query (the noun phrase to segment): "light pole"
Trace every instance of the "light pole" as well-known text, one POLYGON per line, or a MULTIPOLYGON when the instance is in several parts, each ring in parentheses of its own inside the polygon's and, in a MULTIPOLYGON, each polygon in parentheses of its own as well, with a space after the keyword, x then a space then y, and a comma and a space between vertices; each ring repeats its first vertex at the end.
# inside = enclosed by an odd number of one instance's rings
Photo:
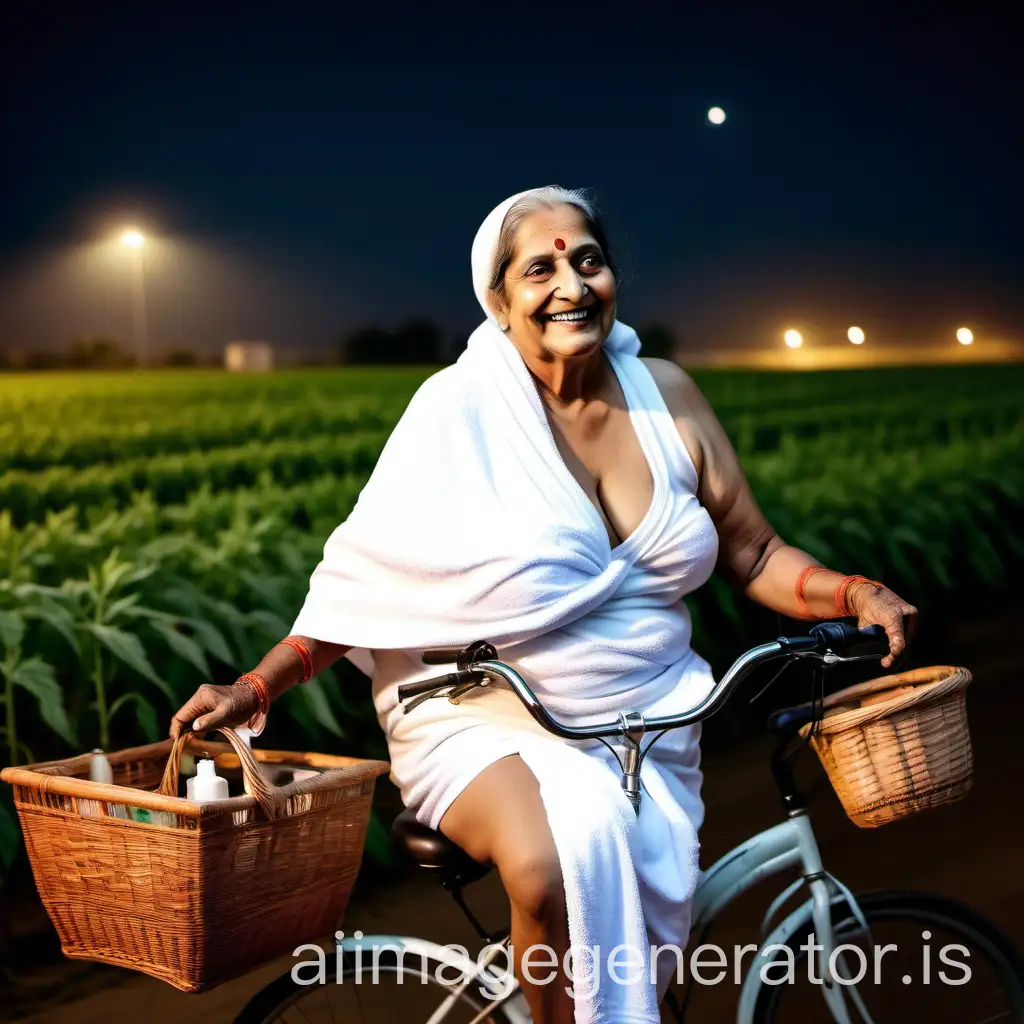
POLYGON ((137 354, 139 367, 143 367, 147 361, 148 351, 146 304, 145 298, 143 256, 144 236, 136 230, 131 229, 124 232, 121 242, 133 251, 132 267, 133 287, 133 312, 137 354))

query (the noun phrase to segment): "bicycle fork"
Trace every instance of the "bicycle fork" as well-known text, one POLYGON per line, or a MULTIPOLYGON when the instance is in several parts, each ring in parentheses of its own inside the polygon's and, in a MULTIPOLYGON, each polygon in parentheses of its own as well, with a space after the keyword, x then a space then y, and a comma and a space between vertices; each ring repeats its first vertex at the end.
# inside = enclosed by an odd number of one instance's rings
POLYGON ((858 918, 863 918, 851 893, 838 883, 824 868, 809 816, 805 812, 793 814, 791 818, 797 831, 804 869, 804 879, 811 893, 811 913, 815 943, 815 953, 823 998, 836 1024, 854 1024, 843 988, 850 988, 850 999, 858 1008, 860 1019, 866 1024, 874 1024, 855 986, 846 986, 837 981, 831 966, 846 970, 842 956, 833 958, 836 947, 832 919, 832 908, 835 898, 832 889, 833 884, 840 889, 840 898, 846 901, 858 918))

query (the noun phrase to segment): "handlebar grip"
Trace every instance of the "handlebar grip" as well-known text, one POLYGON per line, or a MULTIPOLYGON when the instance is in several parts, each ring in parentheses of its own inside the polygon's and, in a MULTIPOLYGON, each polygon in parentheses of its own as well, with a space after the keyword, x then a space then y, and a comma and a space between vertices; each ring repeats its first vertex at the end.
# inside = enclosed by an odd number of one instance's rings
POLYGON ((452 664, 456 663, 461 651, 452 649, 430 649, 422 652, 421 657, 424 664, 431 665, 452 664))
POLYGON ((838 655, 846 657, 883 657, 890 653, 890 649, 887 635, 880 625, 874 624, 861 629, 843 622, 825 622, 815 625, 809 632, 817 638, 822 649, 828 648, 838 655))
POLYGON ((441 676, 399 685, 398 690, 398 700, 402 701, 426 692, 457 684, 460 680, 460 674, 456 672, 441 676))
POLYGON ((847 652, 851 655, 884 657, 890 653, 890 646, 887 634, 881 625, 875 624, 856 631, 859 639, 854 641, 847 652))
POLYGON ((485 677, 478 669, 460 669, 455 672, 427 679, 399 685, 398 690, 398 697, 400 702, 427 692, 451 686, 458 686, 464 683, 477 682, 485 677))

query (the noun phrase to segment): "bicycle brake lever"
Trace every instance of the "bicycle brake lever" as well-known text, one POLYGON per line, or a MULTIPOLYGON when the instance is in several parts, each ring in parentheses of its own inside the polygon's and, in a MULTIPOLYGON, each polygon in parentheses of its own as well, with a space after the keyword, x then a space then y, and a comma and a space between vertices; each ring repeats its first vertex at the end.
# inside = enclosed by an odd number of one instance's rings
POLYGON ((440 688, 436 691, 423 693, 406 701, 403 706, 403 713, 407 714, 426 700, 442 697, 446 697, 453 704, 458 704, 461 697, 470 690, 482 686, 486 686, 488 681, 486 679, 482 681, 470 681, 459 685, 446 688, 440 688))
POLYGON ((476 688, 485 686, 489 683, 486 677, 483 681, 477 681, 473 680, 462 684, 451 689, 447 695, 449 702, 453 704, 458 704, 462 696, 471 690, 476 688))
POLYGON ((403 713, 407 714, 425 701, 431 699, 444 696, 448 696, 452 693, 454 688, 448 688, 447 690, 440 688, 436 691, 423 693, 406 701, 403 705, 403 713))
POLYGON ((880 660, 883 655, 877 654, 872 654, 849 656, 839 656, 830 650, 820 657, 822 661, 826 666, 831 666, 837 664, 855 662, 863 660, 880 660))

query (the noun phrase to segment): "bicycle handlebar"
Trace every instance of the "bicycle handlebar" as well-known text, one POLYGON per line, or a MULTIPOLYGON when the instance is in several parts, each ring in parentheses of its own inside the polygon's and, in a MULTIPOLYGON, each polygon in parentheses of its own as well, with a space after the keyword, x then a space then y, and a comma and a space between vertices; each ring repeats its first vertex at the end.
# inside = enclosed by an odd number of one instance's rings
MULTIPOLYGON (((890 652, 885 630, 876 624, 860 630, 846 623, 832 621, 815 624, 806 636, 778 639, 751 649, 737 659, 702 702, 688 712, 636 721, 630 713, 620 713, 616 719, 585 727, 568 725, 550 714, 518 673, 511 667, 486 655, 494 653, 494 648, 480 644, 479 649, 486 658, 444 676, 400 685, 397 690, 400 703, 411 697, 420 698, 403 707, 406 714, 423 700, 442 695, 439 691, 452 688, 445 696, 454 702, 464 693, 479 686, 486 686, 491 678, 502 679, 516 693, 538 724, 561 738, 580 740, 622 735, 624 731, 635 729, 643 732, 678 728, 701 721, 718 711, 736 687, 756 666, 781 657, 816 657, 828 664, 871 658, 882 658, 890 652)), ((449 652, 427 652, 433 657, 447 656, 450 662, 456 660, 449 652)))

